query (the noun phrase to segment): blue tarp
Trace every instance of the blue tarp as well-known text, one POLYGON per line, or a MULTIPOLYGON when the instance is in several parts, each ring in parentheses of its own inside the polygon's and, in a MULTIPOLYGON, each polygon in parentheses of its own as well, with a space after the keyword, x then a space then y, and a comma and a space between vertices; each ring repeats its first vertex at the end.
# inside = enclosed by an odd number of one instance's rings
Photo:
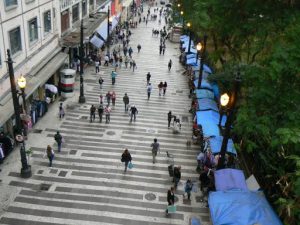
POLYGON ((218 83, 213 82, 212 85, 212 89, 214 93, 215 97, 215 98, 219 100, 220 98, 220 93, 219 88, 217 84, 218 83))
POLYGON ((96 31, 106 42, 107 36, 107 19, 105 19, 100 25, 97 29, 96 31))
MULTIPOLYGON (((208 73, 212 74, 212 69, 210 67, 205 64, 203 66, 203 71, 204 71, 208 73)), ((200 70, 200 61, 199 59, 196 65, 195 63, 193 70, 196 71, 200 70)), ((196 64, 196 61, 195 62, 196 64)))
POLYGON ((195 60, 196 56, 196 54, 190 54, 186 55, 186 57, 187 61, 188 59, 192 59, 195 60))
MULTIPOLYGON (((198 51, 194 48, 193 47, 192 43, 190 49, 190 54, 193 54, 191 53, 196 54, 197 52, 198 51)), ((188 51, 188 44, 185 49, 186 54, 188 51)))
POLYGON ((186 63, 186 65, 191 65, 192 67, 194 63, 196 58, 193 56, 193 54, 188 54, 189 57, 191 55, 192 57, 187 58, 186 63))
MULTIPOLYGON (((210 147, 213 154, 215 154, 219 153, 222 145, 223 137, 224 136, 215 136, 217 137, 210 138, 210 147)), ((230 153, 237 155, 235 154, 237 154, 232 139, 229 139, 228 141, 227 148, 227 152, 230 153)), ((223 118, 222 119, 223 121, 223 118)))
MULTIPOLYGON (((203 132, 204 137, 206 137, 219 136, 220 134, 219 128, 218 125, 217 125, 213 123, 204 123, 202 124, 201 124, 203 132)), ((198 122, 197 124, 199 125, 198 122)))
POLYGON ((187 35, 181 35, 180 38, 181 42, 182 41, 185 39, 189 38, 189 36, 187 35))
MULTIPOLYGON (((220 114, 217 112, 212 110, 208 110, 206 111, 197 111, 196 113, 197 123, 198 125, 201 124, 209 123, 210 124, 218 125, 220 117, 220 114)), ((224 126, 227 118, 225 114, 222 118, 221 125, 224 126)), ((218 134, 217 136, 219 136, 218 134)))
POLYGON ((204 98, 214 99, 214 94, 211 90, 205 89, 197 89, 195 90, 196 96, 197 99, 204 98))
POLYGON ((219 110, 217 104, 214 100, 205 98, 206 99, 197 99, 198 103, 198 109, 199 111, 210 110, 214 110, 218 112, 219 110))
POLYGON ((209 195, 208 202, 210 210, 211 217, 213 225, 251 225, 255 224, 264 225, 282 225, 282 224, 277 215, 276 215, 264 196, 263 192, 237 191, 217 191, 215 192, 210 192, 209 195))
POLYGON ((242 170, 232 169, 227 168, 225 169, 217 170, 214 172, 214 176, 215 182, 216 191, 222 191, 237 190, 248 191, 248 189, 243 171, 242 170))
MULTIPOLYGON (((213 90, 213 89, 212 85, 207 81, 208 80, 202 79, 201 86, 201 88, 212 90, 213 90)), ((198 79, 195 79, 194 82, 195 87, 198 87, 198 79)))

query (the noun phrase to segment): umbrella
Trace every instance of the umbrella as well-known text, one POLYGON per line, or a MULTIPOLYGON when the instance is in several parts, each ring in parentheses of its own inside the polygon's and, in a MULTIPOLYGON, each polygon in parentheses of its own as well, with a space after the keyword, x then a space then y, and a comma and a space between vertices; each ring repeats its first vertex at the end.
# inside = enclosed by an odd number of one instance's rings
POLYGON ((58 91, 57 87, 54 85, 49 84, 45 84, 45 89, 47 89, 53 93, 56 94, 58 91))

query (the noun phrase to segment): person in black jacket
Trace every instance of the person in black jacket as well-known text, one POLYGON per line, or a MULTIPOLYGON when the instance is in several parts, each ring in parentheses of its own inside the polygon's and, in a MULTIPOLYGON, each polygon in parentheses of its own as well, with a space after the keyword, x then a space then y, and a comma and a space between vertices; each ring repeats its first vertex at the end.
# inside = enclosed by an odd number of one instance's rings
MULTIPOLYGON (((175 195, 174 191, 175 191, 174 187, 172 187, 168 190, 167 195, 167 199, 168 205, 174 205, 175 201, 175 195)), ((166 213, 168 216, 168 209, 166 209, 166 213)))
POLYGON ((178 167, 174 167, 174 188, 176 189, 181 178, 181 168, 179 165, 178 167))
POLYGON ((168 128, 170 128, 170 124, 172 119, 172 113, 173 112, 169 111, 168 116, 168 128))
POLYGON ((123 153, 121 159, 122 162, 125 162, 125 168, 124 172, 125 172, 127 171, 128 163, 132 161, 132 159, 131 155, 128 150, 127 148, 126 148, 123 153))

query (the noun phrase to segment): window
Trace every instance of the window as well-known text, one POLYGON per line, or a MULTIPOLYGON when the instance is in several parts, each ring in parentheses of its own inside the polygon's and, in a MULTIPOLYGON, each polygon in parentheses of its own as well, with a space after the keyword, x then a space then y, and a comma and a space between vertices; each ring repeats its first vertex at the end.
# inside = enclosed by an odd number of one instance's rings
POLYGON ((48 11, 43 14, 44 24, 44 32, 47 33, 51 31, 51 12, 50 10, 48 11))
POLYGON ((72 9, 72 19, 73 23, 79 20, 79 4, 77 4, 73 6, 72 9))
POLYGON ((10 44, 11 54, 13 55, 19 51, 23 50, 22 49, 21 36, 20 27, 18 27, 10 31, 9 32, 9 36, 10 44))
POLYGON ((86 0, 83 0, 82 3, 82 14, 84 17, 87 13, 87 7, 86 0))
POLYGON ((17 6, 18 3, 17 0, 5 0, 5 7, 17 6))
POLYGON ((28 23, 29 37, 29 41, 30 43, 36 41, 38 38, 38 29, 37 18, 35 18, 31 20, 28 23))

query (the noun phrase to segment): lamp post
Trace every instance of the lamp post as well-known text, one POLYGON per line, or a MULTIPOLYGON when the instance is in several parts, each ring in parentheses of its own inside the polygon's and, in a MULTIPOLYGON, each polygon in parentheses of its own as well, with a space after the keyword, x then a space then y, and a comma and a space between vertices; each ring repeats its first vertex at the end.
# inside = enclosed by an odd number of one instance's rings
MULTIPOLYGON (((21 170, 20 175, 23 178, 29 178, 31 175, 31 167, 27 162, 26 154, 25 149, 25 144, 24 137, 20 134, 22 134, 22 127, 20 115, 20 109, 18 100, 16 87, 14 74, 13 63, 10 53, 10 51, 8 48, 7 53, 7 59, 8 71, 10 79, 12 97, 15 115, 16 125, 16 137, 15 137, 17 142, 21 143, 20 152, 22 166, 21 170)), ((26 80, 25 83, 26 85, 26 80)))
POLYGON ((186 24, 189 30, 189 37, 188 50, 187 54, 191 53, 190 52, 191 42, 191 31, 190 26, 191 28, 191 23, 189 22, 186 24))
POLYGON ((84 88, 83 71, 83 53, 84 55, 83 46, 83 19, 81 19, 80 36, 80 47, 79 51, 80 63, 80 90, 79 103, 85 103, 84 88))
POLYGON ((184 20, 183 15, 184 13, 181 9, 180 13, 181 17, 181 21, 182 25, 184 24, 184 20))
POLYGON ((110 44, 109 42, 110 38, 109 40, 110 25, 110 7, 108 7, 107 18, 107 53, 109 56, 110 52, 110 44))
POLYGON ((225 109, 229 102, 230 98, 228 94, 226 93, 224 93, 220 98, 220 116, 218 126, 221 127, 221 125, 223 114, 224 109, 225 109))
POLYGON ((26 105, 25 92, 26 83, 26 79, 22 74, 21 76, 18 80, 17 83, 18 81, 18 85, 21 91, 22 98, 23 104, 23 110, 26 115, 27 113, 27 109, 26 105))
POLYGON ((201 49, 200 56, 200 67, 199 72, 198 87, 196 88, 200 89, 201 88, 202 78, 203 68, 205 55, 206 47, 207 40, 208 36, 206 35, 204 35, 203 41, 203 45, 201 49))
MULTIPOLYGON (((225 131, 223 137, 223 139, 220 152, 220 156, 218 162, 217 169, 223 169, 225 166, 225 155, 227 150, 227 146, 230 135, 230 131, 233 121, 234 112, 235 108, 236 101, 238 92, 240 88, 241 79, 240 78, 240 73, 238 72, 234 82, 234 88, 232 96, 229 98, 228 99, 228 103, 226 104, 229 104, 228 109, 228 116, 225 125, 225 131)), ((224 104, 226 103, 224 100, 224 104)))

